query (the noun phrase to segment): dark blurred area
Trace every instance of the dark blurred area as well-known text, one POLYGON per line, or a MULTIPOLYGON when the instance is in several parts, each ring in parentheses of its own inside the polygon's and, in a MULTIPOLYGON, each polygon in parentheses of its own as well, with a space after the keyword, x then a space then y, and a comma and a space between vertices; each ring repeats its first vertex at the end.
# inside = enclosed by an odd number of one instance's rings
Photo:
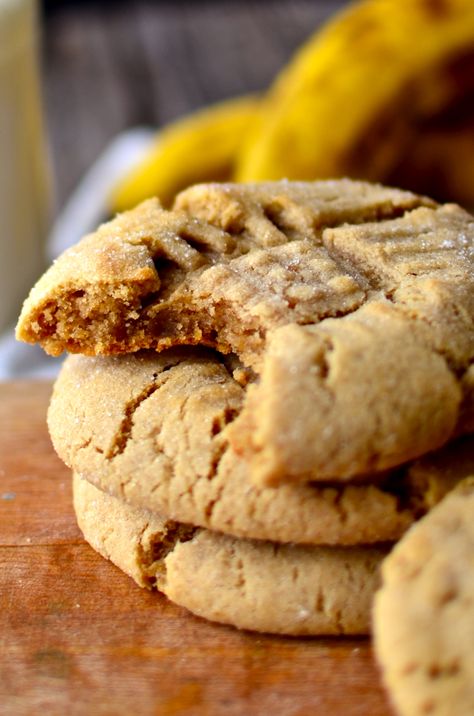
POLYGON ((128 127, 139 125, 159 126, 194 109, 222 99, 265 89, 301 43, 336 10, 347 4, 347 0, 186 0, 118 2, 114 1, 86 2, 48 0, 43 3, 43 75, 45 104, 59 210, 81 176, 115 135, 128 127))

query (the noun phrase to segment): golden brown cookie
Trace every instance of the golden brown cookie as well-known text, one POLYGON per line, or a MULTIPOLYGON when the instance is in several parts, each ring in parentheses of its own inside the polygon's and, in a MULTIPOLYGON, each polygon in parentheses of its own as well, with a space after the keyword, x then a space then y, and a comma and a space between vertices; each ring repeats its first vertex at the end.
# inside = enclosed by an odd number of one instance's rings
POLYGON ((317 326, 290 325, 275 332, 270 340, 259 384, 251 387, 240 419, 235 424, 230 436, 234 447, 250 461, 253 481, 262 485, 314 480, 343 480, 388 469, 421 455, 447 442, 458 429, 462 392, 457 378, 442 355, 428 347, 423 338, 423 326, 413 324, 388 301, 370 303, 346 318, 327 320, 317 326))
POLYGON ((334 479, 350 480, 368 472, 387 469, 437 448, 464 429, 467 384, 462 378, 474 361, 474 324, 473 219, 456 205, 437 206, 428 199, 376 185, 341 180, 332 182, 279 182, 257 185, 202 185, 183 192, 170 213, 151 201, 111 222, 61 257, 38 283, 25 304, 18 326, 18 337, 42 343, 49 352, 119 353, 148 348, 159 350, 175 344, 207 344, 224 353, 234 351, 245 364, 262 373, 262 390, 245 409, 245 425, 238 433, 254 432, 254 440, 245 448, 255 484, 334 479), (285 419, 275 415, 267 397, 281 390, 292 397, 291 408, 279 403, 285 419), (315 438, 322 425, 330 440, 315 438), (317 407, 313 420, 301 419, 299 406, 306 417, 317 407), (351 346, 356 332, 358 352, 351 346), (315 455, 315 442, 324 453, 315 455))
POLYGON ((468 438, 399 470, 377 478, 376 484, 342 485, 286 485, 276 489, 253 486, 250 482, 248 464, 229 447, 228 432, 239 413, 245 392, 218 355, 204 349, 182 348, 160 353, 149 352, 111 358, 71 356, 66 360, 55 386, 48 417, 50 432, 58 454, 69 465, 103 490, 120 497, 138 507, 151 509, 177 521, 197 525, 241 537, 310 544, 353 544, 395 540, 464 476, 474 470, 474 441, 468 438))
POLYGON ((359 474, 385 469, 439 447, 454 434, 472 432, 473 397, 472 386, 472 363, 474 359, 474 274, 473 219, 453 207, 447 206, 435 211, 423 207, 391 221, 327 229, 322 238, 332 255, 337 254, 383 293, 351 314, 338 319, 327 319, 314 326, 288 325, 271 333, 259 386, 252 390, 232 442, 251 461, 253 478, 257 484, 276 484, 287 481, 353 478, 359 474))
POLYGON ((38 343, 55 356, 65 350, 90 354, 110 354, 148 348, 162 349, 171 345, 205 343, 226 352, 234 351, 248 364, 256 364, 263 349, 266 330, 293 322, 316 322, 327 316, 345 315, 366 301, 367 282, 329 253, 321 240, 325 227, 391 217, 430 202, 413 194, 343 179, 337 182, 295 183, 280 182, 257 185, 201 185, 179 194, 174 211, 164 211, 156 200, 150 200, 116 218, 63 254, 39 281, 25 303, 16 333, 20 339, 38 343))
POLYGON ((383 670, 383 679, 400 716, 424 716, 428 714, 439 716, 471 716, 474 712, 474 477, 464 482, 406 534, 383 564, 383 584, 375 599, 374 625, 376 653, 383 670))
POLYGON ((148 511, 136 510, 99 490, 86 481, 74 477, 74 503, 79 525, 89 543, 100 553, 125 571, 141 586, 159 589, 172 601, 207 619, 257 631, 295 635, 367 634, 370 628, 370 614, 373 595, 379 583, 378 569, 387 549, 376 547, 330 548, 277 545, 268 542, 237 539, 170 521, 148 511))

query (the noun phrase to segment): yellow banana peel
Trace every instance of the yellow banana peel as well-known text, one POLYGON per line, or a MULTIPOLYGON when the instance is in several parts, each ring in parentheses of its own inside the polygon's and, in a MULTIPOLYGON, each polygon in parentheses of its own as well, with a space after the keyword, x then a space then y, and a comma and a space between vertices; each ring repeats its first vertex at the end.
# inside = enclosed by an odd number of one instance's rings
POLYGON ((259 99, 252 94, 240 98, 229 100, 191 114, 164 127, 157 136, 156 142, 144 160, 122 181, 114 189, 110 198, 110 207, 112 211, 121 211, 129 209, 150 196, 157 196, 165 206, 169 205, 177 192, 189 185, 198 182, 217 180, 226 180, 231 177, 236 156, 244 135, 259 109, 259 99))
MULTIPOLYGON (((345 175, 381 181, 389 180, 403 157, 408 165, 407 155, 432 119, 452 114, 458 102, 474 91, 474 0, 365 0, 355 4, 335 18, 307 42, 277 79, 263 103, 261 115, 254 124, 240 153, 234 178, 243 181, 286 178, 295 179, 313 179, 345 175)), ((470 128, 474 129, 474 112, 472 107, 470 128)))

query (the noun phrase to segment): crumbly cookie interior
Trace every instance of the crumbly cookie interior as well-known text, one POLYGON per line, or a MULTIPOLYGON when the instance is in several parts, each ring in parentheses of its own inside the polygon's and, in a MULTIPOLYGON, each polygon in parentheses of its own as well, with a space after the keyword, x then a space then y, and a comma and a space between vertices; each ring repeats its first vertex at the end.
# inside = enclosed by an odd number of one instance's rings
POLYGON ((201 185, 182 192, 171 211, 164 211, 154 199, 119 217, 63 255, 36 285, 24 307, 17 331, 20 338, 41 343, 50 353, 77 352, 106 355, 152 349, 158 352, 176 345, 206 345, 224 354, 234 353, 261 381, 249 395, 232 444, 250 463, 255 484, 267 486, 296 481, 354 480, 367 473, 382 472, 442 446, 455 435, 468 431, 472 419, 470 378, 474 356, 474 224, 471 216, 455 205, 439 206, 424 197, 376 185, 340 180, 335 182, 201 185))
POLYGON ((359 183, 339 181, 316 185, 281 184, 236 187, 212 185, 183 192, 172 212, 163 211, 154 199, 108 223, 60 258, 34 289, 19 321, 18 336, 24 340, 41 343, 47 351, 55 355, 65 350, 90 354, 113 354, 146 348, 163 349, 172 345, 201 343, 225 352, 236 352, 248 365, 257 365, 269 329, 292 322, 307 324, 355 311, 375 291, 352 257, 343 253, 325 229, 397 217, 420 206, 433 206, 432 202, 408 193, 359 183))

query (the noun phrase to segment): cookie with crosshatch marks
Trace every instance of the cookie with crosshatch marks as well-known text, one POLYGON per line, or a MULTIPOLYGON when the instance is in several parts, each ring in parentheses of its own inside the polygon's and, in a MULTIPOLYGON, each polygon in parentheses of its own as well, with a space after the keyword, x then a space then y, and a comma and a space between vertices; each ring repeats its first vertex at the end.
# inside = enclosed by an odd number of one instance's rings
POLYGON ((68 351, 90 354, 132 352, 145 347, 160 350, 176 344, 205 344, 225 353, 232 352, 261 375, 261 383, 249 392, 249 400, 232 441, 250 464, 253 482, 261 485, 318 480, 354 480, 367 473, 386 470, 440 446, 465 429, 465 417, 472 414, 466 396, 470 383, 462 378, 474 361, 473 217, 454 205, 441 206, 413 194, 366 183, 341 180, 309 183, 280 182, 249 185, 214 184, 192 187, 178 196, 172 211, 164 211, 153 199, 104 226, 63 255, 32 290, 20 317, 17 333, 24 340, 41 343, 50 353, 68 351), (275 411, 273 401, 277 393, 285 397, 275 411))
POLYGON ((284 485, 275 489, 252 485, 248 465, 229 445, 228 432, 238 416, 245 398, 245 389, 235 380, 233 368, 216 353, 205 349, 183 347, 158 353, 151 351, 116 357, 98 357, 68 356, 56 382, 48 414, 49 431, 59 456, 74 470, 103 490, 120 498, 139 508, 147 508, 174 520, 223 532, 234 536, 288 543, 350 545, 394 540, 399 538, 412 522, 427 511, 464 477, 474 471, 474 438, 459 439, 443 449, 380 477, 368 476, 365 484, 315 484, 284 485))
POLYGON ((147 510, 137 510, 106 494, 76 476, 74 480, 74 502, 78 523, 86 539, 96 551, 113 562, 143 587, 156 588, 174 602, 207 619, 255 631, 295 635, 321 635, 366 634, 370 631, 370 614, 373 595, 379 583, 379 566, 387 551, 387 547, 314 547, 274 544, 270 542, 239 539, 171 521, 147 510))
POLYGON ((370 287, 364 276, 330 255, 322 239, 325 228, 393 217, 422 205, 433 206, 429 201, 409 193, 342 179, 338 182, 302 183, 274 183, 258 185, 200 185, 178 195, 172 212, 163 210, 154 198, 121 215, 64 253, 37 283, 25 304, 18 325, 18 338, 39 343, 52 355, 67 351, 88 354, 113 354, 145 348, 161 349, 170 345, 204 343, 224 351, 237 353, 247 364, 255 365, 261 356, 267 331, 288 323, 315 323, 328 316, 345 315, 365 302, 370 287))
POLYGON ((382 565, 383 584, 375 599, 374 620, 375 646, 377 656, 383 670, 383 678, 400 716, 471 716, 474 712, 474 477, 466 480, 425 517, 409 530, 382 565))

